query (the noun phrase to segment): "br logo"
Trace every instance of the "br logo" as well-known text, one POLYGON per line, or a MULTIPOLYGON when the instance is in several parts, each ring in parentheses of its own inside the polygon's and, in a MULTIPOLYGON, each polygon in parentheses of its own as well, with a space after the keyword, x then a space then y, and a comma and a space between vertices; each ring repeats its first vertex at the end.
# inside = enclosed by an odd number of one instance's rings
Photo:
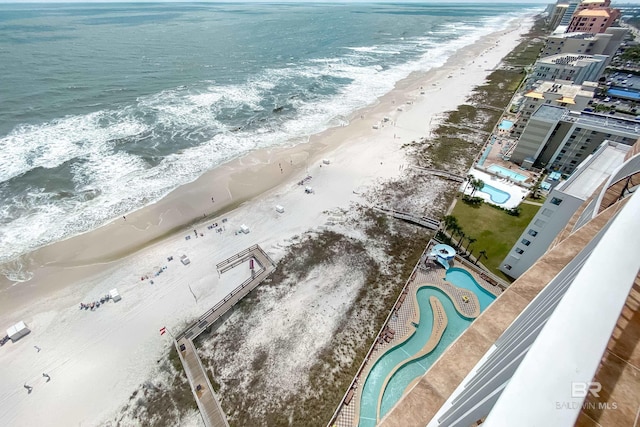
POLYGON ((602 389, 602 385, 598 382, 572 382, 571 394, 572 398, 585 398, 589 393, 594 397, 599 397, 599 393, 602 389))

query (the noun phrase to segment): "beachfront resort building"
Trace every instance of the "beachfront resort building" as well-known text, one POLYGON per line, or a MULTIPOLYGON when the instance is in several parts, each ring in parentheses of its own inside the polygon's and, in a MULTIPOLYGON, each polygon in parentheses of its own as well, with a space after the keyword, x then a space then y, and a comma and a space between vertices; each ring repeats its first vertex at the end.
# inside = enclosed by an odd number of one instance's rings
POLYGON ((583 0, 578 6, 572 16, 567 29, 567 33, 576 32, 603 33, 608 28, 620 17, 620 11, 610 7, 611 0, 583 0))
POLYGON ((560 231, 565 228, 568 222, 575 212, 593 193, 624 161, 625 156, 631 147, 620 143, 605 141, 594 153, 586 158, 576 169, 567 180, 561 182, 550 191, 543 205, 538 211, 503 261, 500 266, 500 271, 513 278, 518 278, 536 262, 547 250, 560 231))
POLYGON ((556 4, 551 6, 548 11, 548 16, 547 20, 550 29, 555 29, 559 24, 567 10, 569 5, 568 3, 562 3, 558 0, 556 4))
POLYGON ((543 168, 549 171, 557 171, 566 175, 572 174, 579 164, 591 154, 606 140, 632 146, 640 136, 640 122, 632 120, 595 113, 571 111, 565 107, 560 107, 546 104, 539 107, 537 111, 531 116, 510 157, 510 161, 520 165, 526 169, 531 168, 543 168))
POLYGON ((556 28, 564 27, 564 31, 566 31, 566 27, 568 26, 575 11, 578 7, 580 3, 580 0, 570 0, 566 2, 567 6, 565 11, 557 27, 556 28))
POLYGON ((625 160, 576 211, 545 253, 483 312, 412 386, 379 424, 383 427, 418 425, 433 427, 481 425, 491 427, 568 426, 634 426, 640 404, 640 347, 637 342, 640 331, 640 223, 637 219, 640 211, 640 194, 632 193, 640 180, 640 143, 625 155, 625 160))
POLYGON ((569 81, 557 80, 555 81, 541 81, 530 91, 525 94, 522 99, 522 104, 515 124, 511 130, 512 136, 519 137, 522 133, 530 118, 541 105, 553 105, 561 107, 565 107, 573 111, 581 111, 586 108, 594 97, 594 93, 598 86, 596 82, 585 82, 581 85, 575 85, 569 81))
POLYGON ((540 81, 564 80, 571 81, 575 84, 581 84, 586 81, 598 81, 604 71, 609 58, 605 55, 558 54, 538 59, 534 65, 528 81, 526 88, 530 89, 540 81))
POLYGON ((549 35, 541 52, 540 57, 546 57, 554 55, 571 54, 605 55, 609 56, 608 64, 611 58, 617 51, 629 30, 621 27, 608 27, 604 33, 593 34, 586 32, 578 32, 554 34, 549 35))

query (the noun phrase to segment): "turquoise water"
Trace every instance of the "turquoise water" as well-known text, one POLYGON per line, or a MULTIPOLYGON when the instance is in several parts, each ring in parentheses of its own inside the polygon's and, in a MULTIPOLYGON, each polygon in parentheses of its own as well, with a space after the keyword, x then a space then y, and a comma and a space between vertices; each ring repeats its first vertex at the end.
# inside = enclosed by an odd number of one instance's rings
POLYGON ((509 193, 505 192, 485 183, 480 191, 485 193, 489 195, 491 200, 495 203, 500 204, 505 203, 510 197, 509 193))
MULTIPOLYGON (((439 343, 432 352, 418 359, 409 362, 400 368, 393 376, 388 383, 384 391, 380 409, 380 417, 382 417, 399 401, 408 385, 414 380, 425 373, 431 366, 460 334, 471 324, 472 320, 466 318, 458 314, 450 299, 443 292, 430 288, 421 288, 418 292, 418 298, 422 298, 421 293, 427 293, 424 291, 432 291, 442 304, 448 317, 448 323, 439 343)), ((428 315, 433 316, 430 305, 428 315)), ((421 310, 421 316, 426 312, 421 310)))
MULTIPOLYGON (((472 321, 460 315, 447 295, 440 290, 427 286, 419 289, 417 295, 420 312, 420 322, 414 333, 408 340, 389 350, 378 360, 370 372, 365 382, 361 399, 359 427, 372 427, 376 425, 376 406, 383 382, 395 367, 415 354, 423 348, 431 335, 433 327, 433 314, 429 301, 430 296, 436 296, 442 304, 448 319, 448 324, 439 343, 432 352, 420 358, 407 363, 395 372, 384 390, 380 408, 380 417, 384 416, 389 410, 402 396, 407 386, 418 377, 426 372, 430 367, 459 335, 467 328, 472 321)), ((452 268, 447 274, 447 280, 459 287, 468 289, 475 293, 480 301, 481 311, 485 309, 495 298, 482 289, 464 269, 452 268)))
POLYGON ((485 149, 481 157, 477 163, 479 166, 483 166, 487 158, 491 151, 493 143, 493 140, 485 149))
POLYGON ((454 267, 447 270, 446 276, 446 280, 457 287, 466 289, 475 293, 479 301, 481 312, 488 307, 488 305, 495 300, 495 296, 490 293, 480 286, 473 276, 467 271, 461 268, 454 267))
POLYGON ((92 229, 153 202, 225 162, 259 148, 293 145, 306 142, 311 135, 346 123, 354 111, 371 104, 413 72, 425 72, 444 63, 456 51, 475 42, 480 36, 502 30, 512 21, 541 7, 521 4, 355 4, 229 2, 175 3, 112 3, 0 4, 0 222, 0 263, 31 250, 92 229))
POLYGON ((513 122, 505 119, 504 121, 503 119, 498 127, 501 130, 509 130, 513 126, 513 122))
MULTIPOLYGON (((429 296, 436 296, 442 301, 448 299, 444 293, 434 288, 423 288, 418 291, 418 301, 420 316, 418 327, 410 338, 399 345, 388 350, 375 364, 369 373, 363 387, 360 410, 359 427, 376 426, 377 405, 383 383, 387 377, 396 366, 419 351, 426 343, 431 335, 433 324, 433 315, 429 301, 429 296)), ((445 306, 446 315, 451 317, 450 310, 456 311, 450 303, 450 307, 445 306)), ((402 390, 395 400, 396 402, 401 395, 402 390)))
POLYGON ((522 182, 526 180, 527 178, 526 176, 505 168, 494 164, 489 167, 488 170, 503 176, 507 176, 511 178, 516 181, 522 182))

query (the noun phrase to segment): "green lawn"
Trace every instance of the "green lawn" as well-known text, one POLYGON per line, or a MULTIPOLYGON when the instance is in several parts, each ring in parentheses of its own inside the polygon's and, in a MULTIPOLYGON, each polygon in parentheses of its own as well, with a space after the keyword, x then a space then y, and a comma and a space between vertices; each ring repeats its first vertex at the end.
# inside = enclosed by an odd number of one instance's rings
POLYGON ((502 277, 507 277, 498 270, 500 264, 538 210, 539 206, 524 204, 519 205, 522 210, 520 216, 516 217, 483 203, 479 206, 470 206, 458 200, 451 215, 456 217, 465 234, 478 240, 471 245, 473 256, 478 256, 479 251, 485 250, 488 258, 482 258, 481 262, 494 273, 502 277))

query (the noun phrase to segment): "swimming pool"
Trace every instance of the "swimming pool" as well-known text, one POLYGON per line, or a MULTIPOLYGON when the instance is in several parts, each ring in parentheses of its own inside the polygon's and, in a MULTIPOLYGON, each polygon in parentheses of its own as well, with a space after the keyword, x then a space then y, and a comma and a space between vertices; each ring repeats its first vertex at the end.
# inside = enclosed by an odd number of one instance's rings
POLYGON ((498 204, 502 204, 506 202, 510 198, 510 194, 504 191, 487 184, 484 185, 480 191, 489 195, 492 202, 498 204))
POLYGON ((506 176, 516 181, 522 182, 526 180, 527 176, 521 174, 505 168, 498 165, 492 164, 487 170, 495 173, 502 176, 506 176))
POLYGON ((513 125, 513 122, 509 120, 503 119, 498 127, 499 130, 507 131, 511 129, 513 125))
POLYGON ((481 313, 496 297, 495 296, 480 286, 473 276, 466 270, 461 268, 453 267, 447 270, 445 279, 456 286, 474 292, 479 300, 481 313))
MULTIPOLYGON (((377 423, 377 405, 381 392, 382 396, 380 404, 380 417, 384 416, 400 399, 408 385, 418 377, 424 374, 457 337, 471 324, 472 320, 460 315, 447 295, 438 289, 428 286, 423 286, 417 290, 417 297, 419 309, 419 322, 415 331, 407 340, 388 350, 377 360, 368 375, 363 386, 360 405, 359 422, 359 427, 374 427, 377 423), (433 314, 429 300, 430 296, 435 296, 442 304, 448 319, 448 323, 439 343, 431 352, 417 359, 411 360, 399 368, 388 381, 386 387, 382 390, 384 382, 390 373, 405 360, 409 359, 421 350, 430 338, 433 327, 433 314)), ((473 291, 477 296, 480 303, 481 312, 496 298, 480 287, 470 274, 463 269, 451 268, 446 279, 455 285, 473 291)))

